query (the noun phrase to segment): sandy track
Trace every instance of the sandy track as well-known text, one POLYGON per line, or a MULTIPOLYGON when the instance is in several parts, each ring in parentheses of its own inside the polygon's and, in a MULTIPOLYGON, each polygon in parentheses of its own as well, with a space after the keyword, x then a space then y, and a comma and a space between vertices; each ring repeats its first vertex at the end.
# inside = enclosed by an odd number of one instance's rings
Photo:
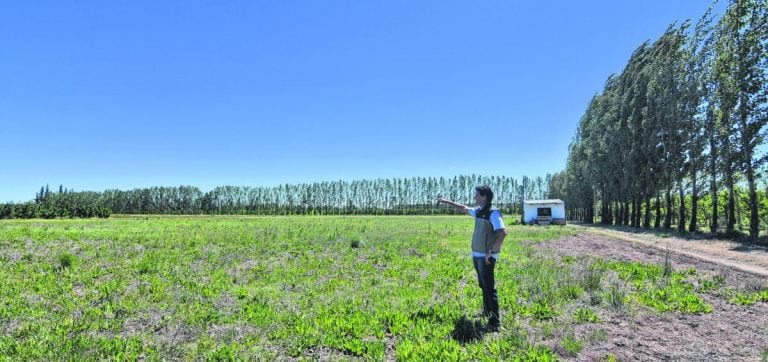
POLYGON ((695 238, 689 239, 677 237, 665 237, 658 233, 640 229, 591 226, 572 226, 588 232, 663 250, 669 249, 673 252, 724 265, 739 270, 768 277, 768 247, 756 244, 745 244, 732 241, 701 238, 695 238))

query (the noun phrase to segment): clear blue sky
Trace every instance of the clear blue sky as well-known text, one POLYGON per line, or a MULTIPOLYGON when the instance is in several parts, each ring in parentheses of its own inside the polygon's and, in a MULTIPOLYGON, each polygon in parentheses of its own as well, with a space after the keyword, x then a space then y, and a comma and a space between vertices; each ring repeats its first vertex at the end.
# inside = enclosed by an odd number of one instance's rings
POLYGON ((469 174, 542 175, 563 169, 568 145, 586 105, 611 73, 619 72, 640 42, 658 37, 671 22, 700 17, 711 1, 695 0, 601 1, 469 1, 0 1, 0 201, 27 201, 44 184, 81 190, 126 189, 151 186, 194 185, 206 190, 218 185, 270 185, 328 180, 469 174))

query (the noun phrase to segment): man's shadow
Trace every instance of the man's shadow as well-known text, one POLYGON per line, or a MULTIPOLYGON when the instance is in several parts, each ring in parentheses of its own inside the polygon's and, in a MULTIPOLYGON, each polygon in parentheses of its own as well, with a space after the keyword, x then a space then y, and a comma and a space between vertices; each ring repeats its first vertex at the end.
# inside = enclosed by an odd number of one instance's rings
POLYGON ((474 342, 482 339, 486 331, 486 326, 484 320, 470 319, 465 314, 455 321, 453 330, 451 333, 451 338, 463 345, 464 344, 474 342))

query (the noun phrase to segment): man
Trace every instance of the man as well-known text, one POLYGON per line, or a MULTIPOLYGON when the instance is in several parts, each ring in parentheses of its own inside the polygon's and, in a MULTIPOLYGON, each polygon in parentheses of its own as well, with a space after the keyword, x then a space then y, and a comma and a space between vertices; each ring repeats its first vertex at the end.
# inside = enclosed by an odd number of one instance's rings
POLYGON ((499 255, 503 241, 507 234, 500 211, 491 207, 494 195, 489 186, 480 186, 475 189, 475 201, 478 207, 472 208, 441 197, 437 199, 438 204, 442 202, 450 205, 460 212, 466 213, 475 218, 475 226, 472 241, 472 249, 473 263, 477 274, 479 285, 483 292, 483 314, 489 317, 487 328, 492 331, 497 331, 500 326, 498 295, 495 285, 494 271, 499 255))

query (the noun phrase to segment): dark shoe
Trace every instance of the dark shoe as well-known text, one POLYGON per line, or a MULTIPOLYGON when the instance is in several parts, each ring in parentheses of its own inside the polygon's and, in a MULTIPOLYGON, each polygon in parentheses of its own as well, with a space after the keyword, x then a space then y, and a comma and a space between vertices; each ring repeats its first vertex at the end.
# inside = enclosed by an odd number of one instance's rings
POLYGON ((485 330, 487 332, 498 332, 500 329, 500 323, 488 323, 487 325, 486 323, 485 330))

